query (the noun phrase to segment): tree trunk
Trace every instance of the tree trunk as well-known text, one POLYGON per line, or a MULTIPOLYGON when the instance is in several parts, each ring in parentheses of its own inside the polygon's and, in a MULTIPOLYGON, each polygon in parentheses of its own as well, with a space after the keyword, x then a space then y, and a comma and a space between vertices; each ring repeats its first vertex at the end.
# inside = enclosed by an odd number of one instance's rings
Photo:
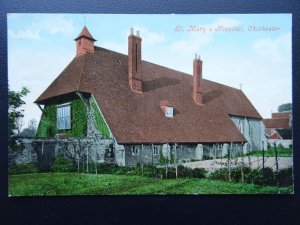
POLYGON ((153 162, 154 158, 153 160, 154 155, 153 157, 154 152, 154 148, 153 144, 151 145, 152 149, 152 155, 151 153, 152 157, 152 165, 153 179, 154 177, 154 167, 153 162))
POLYGON ((262 174, 263 182, 262 180, 264 186, 265 176, 264 172, 265 168, 265 158, 264 153, 265 155, 264 146, 263 144, 265 143, 262 141, 262 154, 263 152, 262 157, 262 174))
POLYGON ((79 159, 79 155, 77 155, 77 171, 79 174, 79 166, 80 168, 79 159))
POLYGON ((231 157, 232 145, 232 141, 229 149, 228 147, 229 152, 228 150, 228 179, 230 183, 231 181, 231 157))
POLYGON ((141 165, 142 175, 143 177, 143 145, 142 143, 142 148, 140 157, 141 161, 141 165))
POLYGON ((278 157, 276 143, 274 142, 275 153, 275 157, 276 169, 276 182, 278 187, 279 187, 279 183, 278 174, 279 170, 278 165, 278 157))
POLYGON ((88 162, 88 148, 86 148, 87 150, 87 155, 86 164, 87 164, 86 167, 87 165, 86 169, 87 173, 89 173, 88 162))
POLYGON ((166 180, 168 177, 168 161, 169 155, 168 157, 169 151, 169 149, 170 147, 168 143, 167 148, 167 153, 165 158, 166 172, 166 180))
POLYGON ((244 164, 243 149, 243 142, 242 144, 241 151, 242 149, 241 154, 241 169, 242 183, 244 183, 244 164))
POLYGON ((177 160, 177 144, 175 144, 175 155, 174 160, 175 168, 176 180, 178 176, 177 160))

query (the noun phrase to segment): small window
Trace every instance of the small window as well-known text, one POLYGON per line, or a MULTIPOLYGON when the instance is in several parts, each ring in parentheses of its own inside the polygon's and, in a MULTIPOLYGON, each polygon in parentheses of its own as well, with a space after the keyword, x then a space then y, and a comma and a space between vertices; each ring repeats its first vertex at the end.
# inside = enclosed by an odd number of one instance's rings
POLYGON ((170 144, 169 147, 170 145, 170 151, 173 151, 174 149, 174 144, 170 144))
POLYGON ((244 134, 244 123, 243 125, 244 121, 242 120, 243 119, 239 120, 238 125, 239 129, 242 134, 244 134))
POLYGON ((138 147, 137 146, 133 146, 131 147, 132 155, 138 155, 138 147))
POLYGON ((98 151, 96 157, 99 162, 101 160, 101 156, 99 152, 98 151))
POLYGON ((69 103, 67 104, 65 104, 57 106, 57 129, 60 130, 70 129, 71 127, 71 107, 69 103))
POLYGON ((168 106, 166 109, 166 117, 171 118, 173 118, 173 107, 168 106))
POLYGON ((153 146, 153 155, 159 155, 160 147, 161 146, 153 146))

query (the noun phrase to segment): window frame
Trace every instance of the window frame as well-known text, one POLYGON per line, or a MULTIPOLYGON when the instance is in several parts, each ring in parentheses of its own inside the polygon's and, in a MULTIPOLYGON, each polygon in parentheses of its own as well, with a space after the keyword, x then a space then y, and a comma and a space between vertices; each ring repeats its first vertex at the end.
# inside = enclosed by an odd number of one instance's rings
POLYGON ((153 148, 153 155, 155 156, 160 154, 161 146, 159 145, 154 145, 153 148), (156 151, 157 151, 157 152, 156 153, 156 151))
POLYGON ((174 114, 174 108, 172 106, 168 106, 166 107, 165 116, 168 118, 173 118, 174 114), (170 109, 171 111, 171 113, 167 113, 169 112, 170 109))
POLYGON ((67 102, 69 103, 65 103, 57 105, 56 106, 56 129, 59 130, 70 130, 71 128, 71 102, 67 102), (59 127, 59 118, 68 118, 68 120, 67 127, 59 127), (68 116, 61 117, 59 114, 59 110, 63 108, 67 108, 68 107, 69 109, 68 116))
POLYGON ((131 152, 132 156, 135 156, 139 154, 139 147, 135 145, 133 146, 131 146, 131 152))

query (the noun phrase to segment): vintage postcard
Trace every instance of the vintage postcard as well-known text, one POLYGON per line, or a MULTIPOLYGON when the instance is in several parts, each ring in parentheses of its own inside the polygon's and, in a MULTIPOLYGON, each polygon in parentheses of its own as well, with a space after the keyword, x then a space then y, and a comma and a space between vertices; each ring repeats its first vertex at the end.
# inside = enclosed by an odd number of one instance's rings
POLYGON ((107 14, 7 14, 8 44, 9 116, 9 173, 8 190, 9 196, 119 195, 174 195, 179 194, 194 195, 217 194, 293 194, 292 83, 292 14, 203 14, 195 15, 160 14, 153 15, 107 14))

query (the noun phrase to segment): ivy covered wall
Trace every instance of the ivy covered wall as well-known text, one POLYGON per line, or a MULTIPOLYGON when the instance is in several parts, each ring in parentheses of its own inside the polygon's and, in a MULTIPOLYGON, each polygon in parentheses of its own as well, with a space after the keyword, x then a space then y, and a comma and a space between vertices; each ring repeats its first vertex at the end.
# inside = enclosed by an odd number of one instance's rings
POLYGON ((56 119, 57 109, 56 104, 46 105, 45 105, 44 109, 45 113, 42 114, 40 122, 38 127, 36 136, 40 138, 54 137, 56 134, 63 133, 67 134, 70 137, 85 137, 87 132, 87 112, 86 107, 82 101, 82 100, 78 98, 71 100, 71 129, 63 130, 57 130, 56 127, 56 119))
POLYGON ((94 98, 91 98, 90 102, 92 110, 93 110, 94 117, 96 121, 96 125, 97 129, 101 132, 105 139, 110 137, 110 132, 108 127, 100 111, 94 98))

